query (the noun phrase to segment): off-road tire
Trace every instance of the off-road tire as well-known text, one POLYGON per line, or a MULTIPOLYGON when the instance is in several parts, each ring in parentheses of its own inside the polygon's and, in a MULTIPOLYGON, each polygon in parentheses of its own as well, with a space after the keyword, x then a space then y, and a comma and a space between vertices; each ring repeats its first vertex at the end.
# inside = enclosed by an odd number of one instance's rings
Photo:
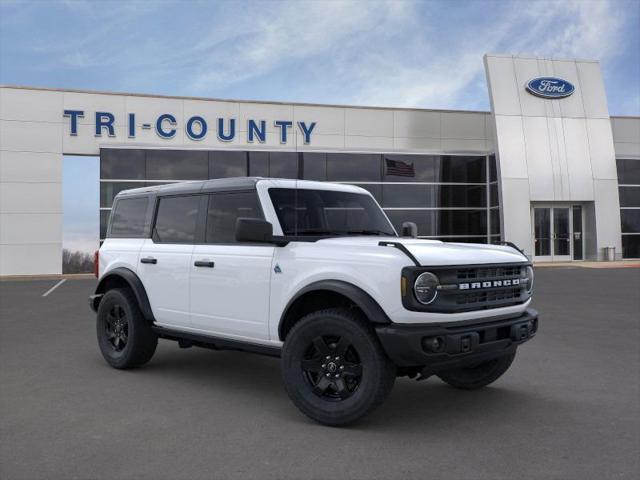
POLYGON ((440 372, 437 376, 446 383, 458 389, 471 390, 479 389, 492 383, 502 376, 510 367, 515 357, 515 351, 507 355, 485 362, 473 367, 467 368, 462 368, 440 372))
POLYGON ((152 357, 156 349, 158 341, 157 335, 152 331, 151 326, 144 318, 139 308, 135 297, 129 289, 123 288, 108 290, 101 300, 98 308, 96 326, 98 343, 104 359, 113 367, 119 369, 127 369, 140 366, 148 362, 152 357), (118 334, 124 333, 126 337, 126 342, 122 344, 121 339, 114 340, 114 323, 118 323, 118 334))
POLYGON ((331 308, 310 313, 297 322, 286 337, 282 353, 282 374, 286 391, 300 411, 312 419, 325 425, 340 426, 350 424, 363 417, 382 404, 391 391, 395 381, 396 369, 383 350, 371 326, 359 312, 344 308, 331 308), (324 347, 318 348, 322 343, 330 349, 324 355, 318 355, 324 347), (318 358, 324 363, 316 364, 318 358), (321 393, 321 382, 325 390, 321 393), (328 387, 326 382, 332 382, 328 387))

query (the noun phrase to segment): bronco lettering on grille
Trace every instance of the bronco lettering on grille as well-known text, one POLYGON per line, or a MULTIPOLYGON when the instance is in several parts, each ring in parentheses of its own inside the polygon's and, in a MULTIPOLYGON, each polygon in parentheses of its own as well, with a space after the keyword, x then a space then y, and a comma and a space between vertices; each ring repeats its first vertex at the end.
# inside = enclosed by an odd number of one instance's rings
POLYGON ((464 283, 460 283, 458 287, 461 290, 466 290, 479 289, 499 287, 506 287, 517 286, 521 284, 521 279, 515 278, 516 279, 511 279, 488 281, 478 282, 464 283))

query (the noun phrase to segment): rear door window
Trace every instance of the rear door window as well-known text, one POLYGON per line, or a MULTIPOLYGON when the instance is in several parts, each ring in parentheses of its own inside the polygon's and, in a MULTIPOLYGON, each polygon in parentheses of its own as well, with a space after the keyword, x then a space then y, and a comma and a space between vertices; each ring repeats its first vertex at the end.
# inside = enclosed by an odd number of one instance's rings
POLYGON ((117 201, 112 214, 109 237, 118 237, 139 238, 145 236, 145 221, 148 204, 148 197, 139 197, 135 198, 129 198, 121 199, 117 201))
POLYGON ((155 224, 153 231, 153 240, 157 243, 187 244, 196 242, 195 241, 200 199, 202 195, 191 195, 187 196, 161 197, 159 200, 155 224))

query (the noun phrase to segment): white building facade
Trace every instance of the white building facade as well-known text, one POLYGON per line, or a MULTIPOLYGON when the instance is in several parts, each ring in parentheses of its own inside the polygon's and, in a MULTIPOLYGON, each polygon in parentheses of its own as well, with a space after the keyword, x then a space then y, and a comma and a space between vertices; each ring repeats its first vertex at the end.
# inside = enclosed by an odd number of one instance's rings
POLYGON ((253 102, 61 90, 6 86, 0 87, 0 275, 61 274, 62 230, 62 167, 64 155, 100 156, 101 225, 105 226, 114 194, 125 188, 185 180, 250 175, 337 181, 364 186, 375 196, 396 226, 405 220, 417 222, 419 237, 468 242, 512 241, 537 261, 602 260, 608 247, 614 247, 617 258, 640 258, 640 117, 610 117, 600 67, 597 61, 487 55, 485 62, 492 111, 480 112, 253 102))

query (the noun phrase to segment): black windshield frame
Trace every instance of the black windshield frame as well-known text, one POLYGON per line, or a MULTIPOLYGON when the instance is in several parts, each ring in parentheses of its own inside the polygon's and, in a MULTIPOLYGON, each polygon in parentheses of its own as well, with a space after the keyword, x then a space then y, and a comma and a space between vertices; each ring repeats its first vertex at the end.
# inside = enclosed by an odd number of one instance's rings
POLYGON ((284 236, 304 240, 311 240, 323 238, 363 235, 372 235, 398 237, 389 220, 374 199, 367 193, 350 192, 342 190, 296 188, 283 188, 273 187, 268 189, 269 196, 279 221, 284 236))

